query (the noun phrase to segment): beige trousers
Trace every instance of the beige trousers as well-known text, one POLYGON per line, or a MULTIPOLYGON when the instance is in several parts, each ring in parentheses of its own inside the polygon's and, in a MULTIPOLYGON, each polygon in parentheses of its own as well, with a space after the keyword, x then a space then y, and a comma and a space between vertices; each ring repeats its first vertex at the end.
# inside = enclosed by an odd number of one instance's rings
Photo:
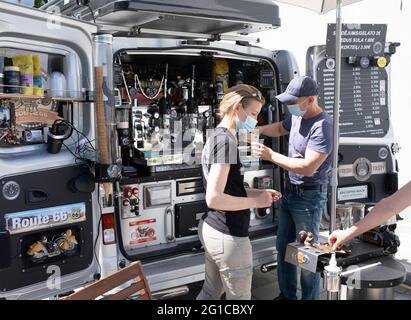
POLYGON ((209 225, 201 219, 199 225, 199 236, 205 251, 205 279, 202 290, 197 297, 197 300, 219 300, 225 291, 227 300, 251 300, 251 286, 253 270, 252 257, 252 247, 248 237, 237 237, 221 233, 209 225))

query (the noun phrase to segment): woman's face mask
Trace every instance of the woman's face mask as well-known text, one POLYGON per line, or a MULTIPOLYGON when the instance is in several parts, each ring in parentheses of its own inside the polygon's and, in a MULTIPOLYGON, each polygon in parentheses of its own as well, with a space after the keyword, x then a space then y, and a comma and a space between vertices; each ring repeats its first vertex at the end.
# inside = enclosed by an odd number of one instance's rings
MULTIPOLYGON (((299 104, 291 104, 287 105, 287 107, 289 111, 292 115, 299 116, 303 117, 307 110, 302 110, 301 107, 301 103, 299 104)), ((305 98, 302 103, 303 103, 307 100, 305 98)))
POLYGON ((238 130, 245 130, 249 133, 251 133, 255 128, 257 124, 257 120, 252 117, 248 115, 242 107, 241 106, 242 112, 243 112, 247 114, 247 115, 245 120, 243 121, 240 120, 238 116, 237 115, 237 120, 236 125, 238 130))

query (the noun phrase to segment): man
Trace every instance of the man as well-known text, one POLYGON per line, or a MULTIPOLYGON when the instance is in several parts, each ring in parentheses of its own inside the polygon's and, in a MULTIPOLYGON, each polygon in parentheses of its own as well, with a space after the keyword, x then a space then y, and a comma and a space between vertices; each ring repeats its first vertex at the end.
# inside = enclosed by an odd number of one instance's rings
MULTIPOLYGON (((288 157, 280 154, 261 144, 253 144, 253 153, 265 160, 273 162, 287 171, 287 183, 281 206, 276 246, 278 253, 278 279, 281 293, 277 300, 297 300, 296 292, 297 286, 297 270, 295 266, 285 262, 285 256, 287 244, 295 241, 299 231, 303 230, 312 232, 316 240, 318 236, 321 217, 327 201, 328 172, 332 161, 332 119, 318 104, 318 87, 315 81, 309 77, 297 77, 290 82, 285 92, 275 97, 281 102, 287 106, 290 113, 282 122, 271 124, 257 128, 260 134, 272 137, 283 136, 289 134, 289 146, 288 157)), ((301 276, 302 300, 319 299, 320 287, 320 273, 311 273, 302 269, 301 276)))

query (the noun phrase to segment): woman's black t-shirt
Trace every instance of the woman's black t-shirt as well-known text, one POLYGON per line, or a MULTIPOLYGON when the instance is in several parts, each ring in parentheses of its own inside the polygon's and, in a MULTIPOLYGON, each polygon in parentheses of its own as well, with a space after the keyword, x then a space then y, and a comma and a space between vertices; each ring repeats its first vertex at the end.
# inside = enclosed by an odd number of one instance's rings
MULTIPOLYGON (((230 168, 225 188, 224 193, 232 196, 241 197, 248 197, 244 185, 244 176, 242 170, 236 138, 228 129, 221 127, 217 127, 209 137, 204 147, 202 155, 202 170, 204 186, 207 188, 207 181, 209 172, 212 164, 221 163, 226 164, 230 164, 230 168)), ((249 237, 250 210, 248 209, 237 211, 223 211, 209 208, 209 210, 202 218, 211 226, 222 233, 240 237, 249 237)))

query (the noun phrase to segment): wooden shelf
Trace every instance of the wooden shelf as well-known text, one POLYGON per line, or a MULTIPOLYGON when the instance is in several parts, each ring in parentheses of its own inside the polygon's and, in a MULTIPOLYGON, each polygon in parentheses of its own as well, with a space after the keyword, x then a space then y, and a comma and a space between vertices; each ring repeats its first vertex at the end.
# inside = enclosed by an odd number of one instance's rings
POLYGON ((54 101, 65 102, 83 102, 86 101, 82 98, 78 98, 60 97, 54 97, 40 96, 30 95, 20 94, 4 93, 0 93, 0 99, 7 99, 16 101, 19 100, 33 100, 50 99, 54 101))

